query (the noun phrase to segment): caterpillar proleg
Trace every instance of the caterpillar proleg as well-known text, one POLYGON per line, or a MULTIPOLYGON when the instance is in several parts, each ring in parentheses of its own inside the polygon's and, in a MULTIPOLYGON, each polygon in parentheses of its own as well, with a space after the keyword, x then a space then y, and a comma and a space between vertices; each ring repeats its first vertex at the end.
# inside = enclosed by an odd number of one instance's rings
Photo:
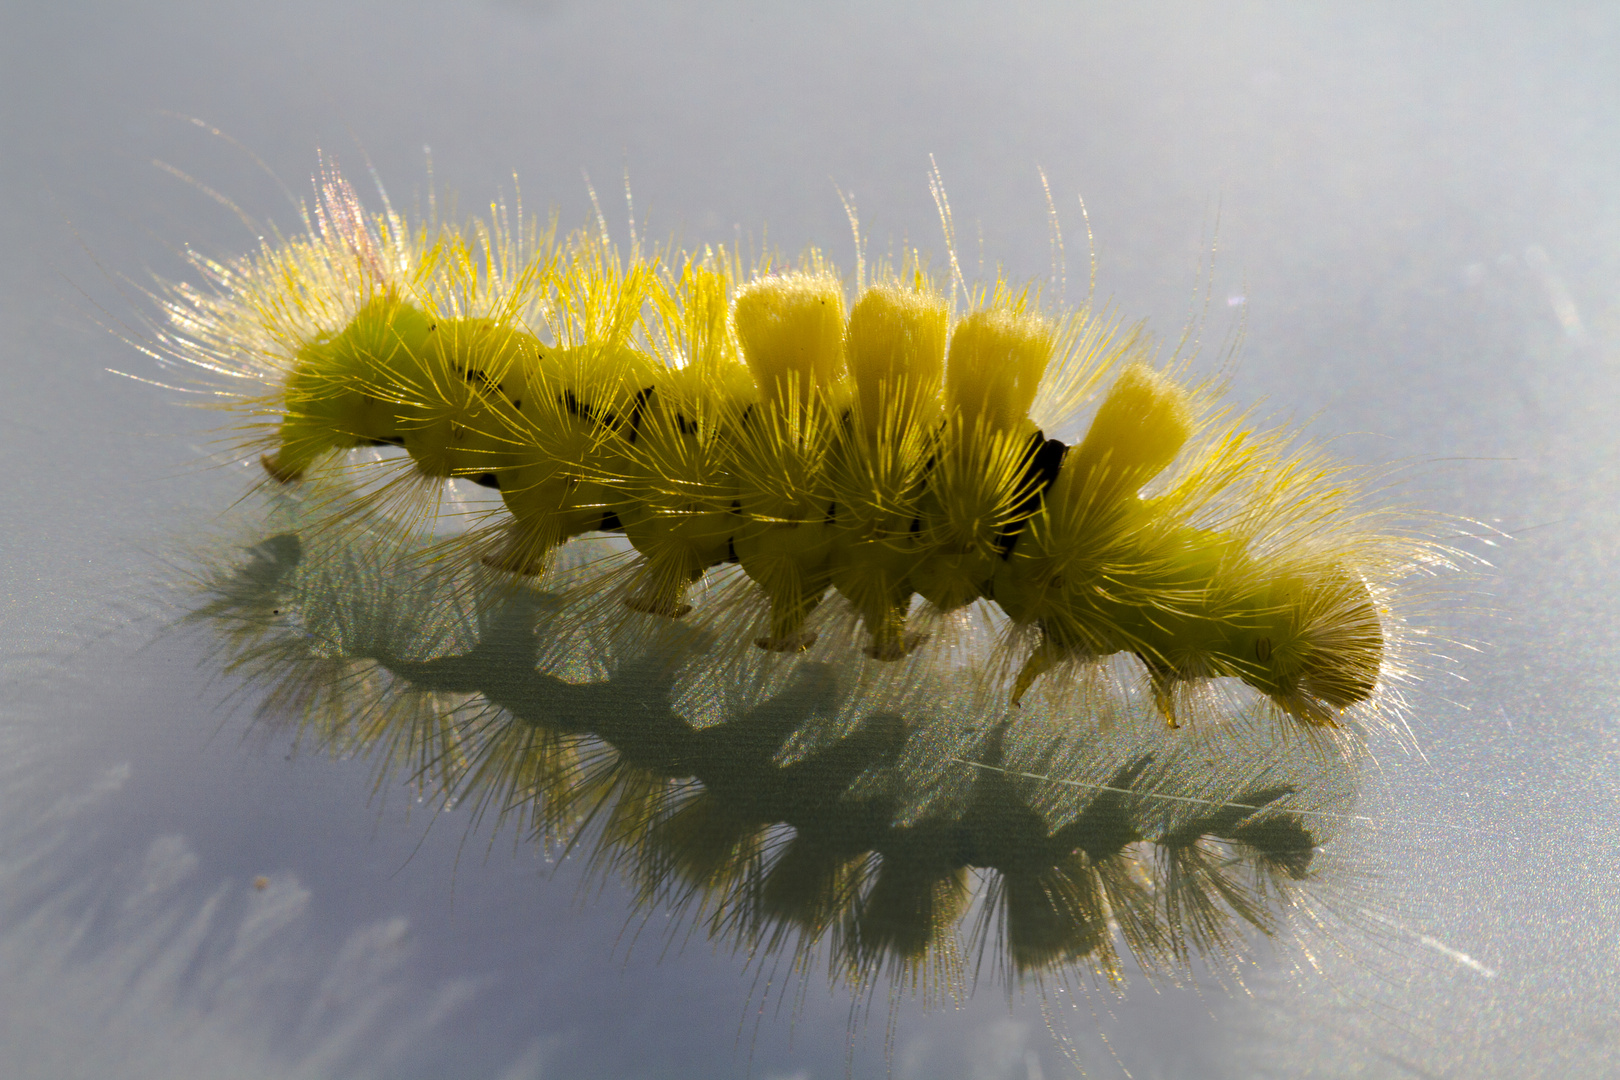
MULTIPOLYGON (((855 292, 817 250, 789 268, 765 260, 748 269, 733 250, 619 249, 600 231, 560 235, 502 207, 466 227, 365 212, 350 185, 329 168, 301 233, 265 240, 254 254, 226 264, 197 259, 209 285, 170 287, 159 351, 210 373, 275 485, 297 486, 362 447, 402 448, 393 462, 413 492, 459 478, 499 491, 500 509, 440 558, 473 557, 492 573, 544 580, 562 547, 587 533, 621 533, 632 553, 572 575, 577 596, 607 595, 647 635, 671 620, 722 626, 729 644, 793 658, 820 645, 815 657, 907 671, 942 661, 972 611, 994 630, 965 657, 1003 706, 1102 678, 1139 686, 1173 728, 1198 710, 1216 684, 1246 684, 1263 711, 1315 730, 1385 714, 1398 665, 1398 583, 1437 553, 1366 512, 1354 477, 1284 430, 1261 430, 1181 372, 1156 368, 1146 337, 1086 311, 1058 311, 1034 288, 997 280, 956 302, 913 251, 860 277, 855 292), (1090 409, 1089 424, 1071 445, 1053 430, 1090 409)), ((364 512, 349 499, 334 514, 364 512)))

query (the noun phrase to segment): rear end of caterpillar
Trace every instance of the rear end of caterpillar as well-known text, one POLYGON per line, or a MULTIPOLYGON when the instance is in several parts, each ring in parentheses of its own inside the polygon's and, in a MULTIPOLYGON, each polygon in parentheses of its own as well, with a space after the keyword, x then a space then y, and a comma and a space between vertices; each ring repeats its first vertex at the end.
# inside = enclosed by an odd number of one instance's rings
MULTIPOLYGON (((947 614, 984 601, 1006 618, 1021 649, 1007 680, 1011 704, 1071 666, 1129 653, 1140 660, 1161 715, 1174 727, 1181 690, 1217 678, 1238 678, 1298 723, 1326 728, 1379 693, 1389 665, 1377 561, 1357 556, 1387 539, 1368 536, 1352 513, 1359 496, 1279 435, 1254 432, 1213 409, 1206 393, 1152 367, 1140 337, 1113 335, 1086 313, 1044 314, 1034 293, 997 284, 959 314, 927 274, 910 262, 846 299, 844 281, 814 252, 793 272, 745 274, 727 254, 618 256, 604 238, 585 235, 537 245, 494 285, 488 265, 443 255, 464 239, 420 236, 403 269, 376 255, 389 225, 329 209, 305 246, 330 261, 352 260, 351 291, 323 331, 263 335, 292 343, 265 371, 276 429, 262 462, 275 482, 293 484, 330 454, 361 446, 399 445, 423 477, 467 479, 498 490, 508 518, 485 563, 522 576, 542 573, 557 547, 586 532, 622 532, 640 559, 626 605, 656 618, 683 618, 694 609, 689 590, 712 568, 737 562, 769 608, 756 647, 792 655, 816 643, 811 615, 835 591, 860 618, 867 658, 902 662, 928 640, 929 624, 913 608, 947 614), (1032 415, 1068 412, 1100 390, 1090 427, 1074 446, 1048 436, 1032 415)), ((256 310, 272 321, 266 257, 238 268, 259 290, 256 310)), ((345 184, 328 180, 327 203, 354 201, 345 184)))

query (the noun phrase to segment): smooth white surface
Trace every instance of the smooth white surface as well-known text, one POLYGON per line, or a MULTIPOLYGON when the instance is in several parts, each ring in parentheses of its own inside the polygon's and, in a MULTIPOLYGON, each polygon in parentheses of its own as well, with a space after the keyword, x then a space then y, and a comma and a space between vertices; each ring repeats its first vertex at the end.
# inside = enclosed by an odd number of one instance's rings
MULTIPOLYGON (((925 172, 935 154, 957 215, 965 259, 1030 277, 1051 272, 1038 165, 1048 172, 1067 226, 1070 290, 1083 291, 1082 193, 1096 231, 1100 295, 1171 343, 1207 303, 1205 363, 1245 313, 1232 399, 1303 419, 1352 460, 1403 464, 1398 500, 1504 529, 1488 571, 1438 601, 1447 644, 1411 719, 1426 761, 1388 750, 1370 807, 1382 820, 1345 854, 1369 873, 1323 895, 1366 916, 1363 932, 1305 943, 1322 974, 1296 977, 1297 953, 1259 964, 1244 995, 1214 986, 1083 1002, 1062 1021, 1093 1076, 1557 1076, 1620 1073, 1617 1011, 1615 616, 1617 342, 1620 326, 1620 18, 1602 5, 1312 9, 1283 4, 932 6, 669 7, 559 4, 9 5, 0 15, 0 372, 3 643, 10 663, 0 750, 0 1071, 15 1076, 827 1077, 884 1074, 883 1000, 848 1045, 850 1001, 813 985, 795 1022, 739 979, 739 961, 696 940, 662 957, 647 934, 630 949, 625 898, 613 887, 580 900, 578 871, 428 812, 395 788, 373 799, 368 766, 297 754, 227 707, 193 640, 162 631, 173 542, 200 536, 246 485, 245 472, 199 469, 215 418, 103 369, 154 374, 154 365, 104 328, 138 337, 147 273, 180 274, 179 246, 228 257, 253 241, 234 214, 150 162, 157 158, 229 197, 256 219, 295 225, 289 202, 246 153, 170 114, 214 124, 303 196, 320 147, 358 175, 368 157, 399 204, 425 190, 422 145, 431 145, 437 180, 479 205, 520 180, 527 204, 584 221, 586 168, 618 224, 623 171, 652 230, 692 243, 761 237, 791 252, 812 241, 852 264, 839 188, 854 195, 869 234, 941 250, 925 172)), ((1068 1076, 1036 1006, 987 995, 959 1014, 902 1009, 892 1057, 897 1077, 1068 1076)))

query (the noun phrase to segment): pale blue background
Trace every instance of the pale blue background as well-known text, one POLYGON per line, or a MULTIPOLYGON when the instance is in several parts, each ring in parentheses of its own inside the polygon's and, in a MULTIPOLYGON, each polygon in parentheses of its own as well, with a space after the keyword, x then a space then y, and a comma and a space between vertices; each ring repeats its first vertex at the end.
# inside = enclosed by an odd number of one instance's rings
MULTIPOLYGON (((963 258, 1030 276, 1050 273, 1042 166, 1068 226, 1070 290, 1084 287, 1081 193, 1096 231, 1100 295, 1171 342, 1204 310, 1206 368, 1246 315, 1232 398, 1303 420, 1347 458, 1400 467, 1394 500, 1488 524, 1515 539, 1462 543, 1494 565, 1432 596, 1444 639, 1411 716, 1422 759, 1384 745, 1369 807, 1381 824, 1338 852, 1342 871, 1319 894, 1352 925, 1262 957, 1239 991, 1214 984, 1055 1004, 1092 1076, 1554 1076, 1620 1074, 1617 853, 1616 421, 1620 382, 1620 18, 1613 5, 1173 4, 683 6, 567 3, 23 4, 0 9, 0 602, 7 679, 0 722, 0 1072, 8 1076, 805 1077, 884 1075, 883 997, 846 1058, 850 1000, 813 982, 792 1028, 773 1000, 757 1023, 737 959, 698 940, 661 958, 660 916, 631 950, 620 890, 580 895, 579 870, 433 814, 395 787, 372 799, 368 766, 300 753, 249 729, 249 707, 199 664, 199 642, 162 633, 176 541, 201 537, 248 483, 247 471, 203 468, 216 419, 103 369, 156 372, 119 334, 138 337, 148 274, 179 275, 181 245, 227 257, 253 241, 235 216, 151 162, 156 158, 227 194, 255 218, 295 225, 288 201, 247 155, 171 114, 216 124, 303 196, 320 147, 359 176, 367 154, 398 204, 425 190, 424 152, 470 208, 521 182, 527 203, 582 223, 588 169, 623 239, 622 172, 656 233, 695 242, 765 237, 791 252, 812 241, 853 263, 837 187, 853 194, 877 249, 893 238, 941 249, 925 171, 935 154, 958 217, 963 258)), ((901 1008, 892 1065, 900 1078, 1069 1076, 1036 1007, 989 990, 960 1013, 901 1008)))

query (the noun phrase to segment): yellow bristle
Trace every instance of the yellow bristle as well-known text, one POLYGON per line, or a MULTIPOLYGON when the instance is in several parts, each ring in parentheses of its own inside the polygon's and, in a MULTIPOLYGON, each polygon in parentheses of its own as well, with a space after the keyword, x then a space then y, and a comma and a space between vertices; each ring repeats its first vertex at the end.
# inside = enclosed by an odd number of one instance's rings
POLYGON ((1065 483, 1082 487, 1097 502, 1134 493, 1171 463, 1193 433, 1193 414, 1187 392, 1140 362, 1127 366, 1104 398, 1082 442, 1069 451, 1063 466, 1065 483))
POLYGON ((770 276, 740 288, 733 307, 733 320, 744 357, 762 393, 769 401, 805 403, 814 389, 828 387, 843 374, 845 316, 842 286, 835 276, 802 272, 770 276))
POLYGON ((875 438, 886 417, 909 418, 922 404, 936 398, 943 378, 949 314, 943 297, 895 285, 877 285, 865 291, 850 312, 846 341, 849 369, 856 388, 859 417, 870 438, 875 438))
POLYGON ((1001 307, 975 311, 957 323, 951 335, 945 374, 946 406, 961 416, 968 431, 978 427, 996 431, 1012 430, 1027 418, 1054 349, 1054 327, 1039 315, 1021 314, 1001 307))

